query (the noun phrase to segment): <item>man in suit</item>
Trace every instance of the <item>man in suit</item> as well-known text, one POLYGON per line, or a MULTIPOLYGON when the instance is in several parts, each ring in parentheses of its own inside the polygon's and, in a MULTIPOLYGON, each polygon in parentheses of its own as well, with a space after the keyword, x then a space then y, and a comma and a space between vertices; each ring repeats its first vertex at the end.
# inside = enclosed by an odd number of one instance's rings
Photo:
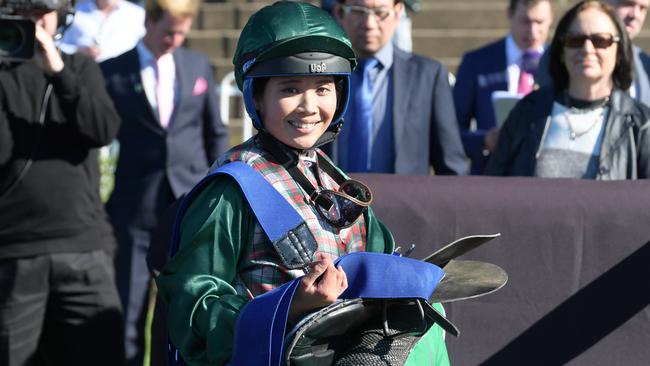
POLYGON ((514 95, 524 95, 531 91, 535 82, 532 76, 536 71, 536 67, 543 52, 549 29, 552 22, 552 10, 550 0, 509 0, 508 15, 510 23, 510 33, 505 37, 495 42, 465 54, 458 69, 453 93, 458 121, 465 150, 472 162, 471 174, 481 174, 484 168, 490 153, 495 148, 498 135, 492 99, 492 94, 496 91, 505 91, 514 95), (469 129, 473 118, 476 122, 476 130, 469 129))
POLYGON ((338 0, 334 8, 334 15, 350 38, 360 63, 352 77, 352 102, 339 137, 330 152, 339 165, 347 172, 375 172, 411 175, 427 175, 433 170, 436 174, 467 174, 468 166, 458 131, 447 70, 439 63, 421 56, 401 51, 390 42, 405 6, 401 0, 338 0))
MULTIPOLYGON (((639 34, 643 26, 650 4, 650 0, 607 0, 615 9, 624 24, 629 37, 631 41, 639 34)), ((648 75, 650 72, 650 56, 639 47, 633 44, 634 67, 634 81, 630 90, 631 95, 636 99, 649 106, 650 106, 650 79, 648 75)))
POLYGON ((143 330, 150 276, 145 259, 152 232, 162 211, 200 180, 215 159, 228 148, 227 131, 220 118, 214 88, 213 74, 208 58, 180 47, 189 31, 199 5, 198 0, 146 0, 145 5, 145 36, 133 49, 101 64, 109 92, 123 123, 118 134, 120 150, 115 177, 115 188, 106 206, 119 243, 116 261, 117 282, 125 313, 126 343, 127 356, 131 365, 142 365, 143 330))

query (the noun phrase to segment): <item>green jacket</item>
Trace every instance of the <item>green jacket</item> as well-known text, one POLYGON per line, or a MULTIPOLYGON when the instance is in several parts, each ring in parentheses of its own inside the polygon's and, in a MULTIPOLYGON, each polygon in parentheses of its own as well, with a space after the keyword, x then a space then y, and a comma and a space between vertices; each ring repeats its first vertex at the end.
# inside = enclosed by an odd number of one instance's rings
MULTIPOLYGON (((222 365, 230 359, 236 319, 240 311, 249 299, 237 293, 236 287, 238 268, 253 240, 256 223, 255 217, 241 193, 238 184, 230 178, 218 177, 198 194, 184 216, 180 239, 180 249, 165 267, 157 279, 158 291, 169 307, 168 320, 169 332, 172 342, 180 351, 185 361, 190 365, 222 365)), ((415 361, 408 360, 410 365, 420 365, 427 364, 446 365, 448 361, 441 328, 435 326, 416 347, 412 355, 415 361), (427 363, 421 362, 428 359, 434 361, 427 363)), ((391 253, 394 247, 392 235, 376 218, 371 209, 365 215, 367 227, 367 251, 391 253)))

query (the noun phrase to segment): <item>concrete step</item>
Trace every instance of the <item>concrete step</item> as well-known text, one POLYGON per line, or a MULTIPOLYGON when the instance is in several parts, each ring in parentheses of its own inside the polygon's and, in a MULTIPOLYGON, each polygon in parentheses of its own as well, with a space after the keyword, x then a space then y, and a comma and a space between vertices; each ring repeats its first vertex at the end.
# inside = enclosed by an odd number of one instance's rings
MULTIPOLYGON (((504 36, 508 31, 508 24, 505 14, 506 0, 467 0, 461 3, 451 2, 447 0, 440 2, 425 0, 422 11, 411 14, 414 21, 413 33, 414 49, 417 53, 439 60, 454 73, 460 59, 465 52, 482 46, 504 36)), ((201 17, 197 21, 198 25, 188 35, 186 45, 191 48, 208 54, 214 63, 218 80, 233 69, 231 62, 240 32, 240 28, 252 13, 269 2, 227 1, 229 2, 208 2, 203 5, 201 17)), ((643 48, 650 51, 650 20, 635 42, 643 48)), ((556 9, 565 9, 570 1, 565 1, 564 4, 555 5, 556 9)))
POLYGON ((195 22, 192 26, 196 29, 210 30, 223 29, 242 29, 250 16, 256 11, 262 7, 270 3, 258 2, 253 3, 243 2, 235 3, 230 2, 226 3, 209 3, 203 4, 195 22))
POLYGON ((439 29, 419 29, 412 32, 414 52, 433 58, 452 57, 459 57, 469 50, 477 48, 500 38, 507 33, 507 29, 447 29, 443 30, 439 29))
MULTIPOLYGON (((507 33, 507 29, 459 30, 413 30, 414 51, 418 53, 440 61, 448 67, 450 71, 454 72, 462 55, 471 50, 481 47, 502 37, 507 33)), ((227 73, 233 70, 232 59, 238 35, 238 31, 233 30, 225 33, 209 31, 191 32, 188 38, 188 47, 208 54, 215 65, 217 78, 221 78, 227 73)), ((650 30, 644 30, 637 38, 635 43, 645 50, 650 51, 650 30)))
POLYGON ((231 59, 225 58, 211 58, 211 62, 214 68, 215 80, 219 81, 223 79, 226 74, 233 71, 234 69, 231 59))
MULTIPOLYGON (((470 3, 456 3, 452 2, 432 3, 425 3, 420 11, 416 13, 411 12, 410 15, 414 23, 414 28, 452 28, 456 27, 467 28, 488 28, 493 26, 502 27, 507 24, 506 13, 507 2, 500 0, 489 1, 485 0, 476 0, 470 3)), ((193 25, 194 29, 210 30, 215 29, 239 29, 243 27, 250 16, 256 11, 271 2, 216 2, 203 4, 200 12, 193 25)))
POLYGON ((186 39, 185 46, 194 50, 205 53, 211 58, 232 58, 236 48, 236 44, 239 37, 240 31, 236 29, 231 29, 229 30, 191 30, 186 39))
MULTIPOLYGON (((458 57, 468 50, 478 47, 503 36, 508 31, 504 29, 487 29, 483 30, 413 30, 414 52, 433 57, 458 57)), ((186 46, 194 50, 206 53, 212 59, 225 59, 232 60, 239 34, 238 30, 218 31, 197 31, 191 31, 186 40, 186 46)))
POLYGON ((508 28, 508 23, 506 14, 507 2, 503 1, 498 1, 450 2, 427 2, 423 4, 422 9, 418 12, 409 12, 409 15, 413 22, 413 29, 429 29, 433 28, 438 29, 469 28, 481 29, 484 28, 508 28))

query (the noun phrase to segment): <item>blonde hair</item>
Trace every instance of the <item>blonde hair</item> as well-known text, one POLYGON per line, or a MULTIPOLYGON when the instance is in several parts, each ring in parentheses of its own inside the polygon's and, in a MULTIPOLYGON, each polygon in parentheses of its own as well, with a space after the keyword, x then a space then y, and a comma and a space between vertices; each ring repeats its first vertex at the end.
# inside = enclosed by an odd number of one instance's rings
POLYGON ((145 0, 145 9, 147 17, 154 21, 160 20, 165 12, 174 17, 194 17, 198 12, 201 0, 145 0))

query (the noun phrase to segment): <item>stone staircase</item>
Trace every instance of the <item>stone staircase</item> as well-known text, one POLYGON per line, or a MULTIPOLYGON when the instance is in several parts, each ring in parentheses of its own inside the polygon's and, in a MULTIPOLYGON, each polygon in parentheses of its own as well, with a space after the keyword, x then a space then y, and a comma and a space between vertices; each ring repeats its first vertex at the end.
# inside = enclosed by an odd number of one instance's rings
MULTIPOLYGON (((441 62, 454 74, 464 53, 502 37, 508 32, 509 25, 506 13, 508 0, 465 0, 461 1, 445 0, 423 0, 422 9, 416 13, 409 13, 413 23, 412 35, 414 52, 428 56, 441 62)), ((233 69, 232 60, 240 30, 245 24, 250 15, 263 6, 274 1, 259 1, 231 0, 217 1, 204 0, 201 10, 186 41, 188 47, 208 54, 213 62, 217 83, 233 69)), ((241 142, 241 124, 240 101, 233 99, 231 103, 232 118, 230 124, 233 136, 232 143, 241 142)), ((634 42, 650 52, 650 19, 644 29, 634 42)), ((554 5, 555 19, 559 19, 566 9, 576 1, 573 0, 552 0, 554 5)), ((321 1, 309 1, 318 6, 321 1)))

